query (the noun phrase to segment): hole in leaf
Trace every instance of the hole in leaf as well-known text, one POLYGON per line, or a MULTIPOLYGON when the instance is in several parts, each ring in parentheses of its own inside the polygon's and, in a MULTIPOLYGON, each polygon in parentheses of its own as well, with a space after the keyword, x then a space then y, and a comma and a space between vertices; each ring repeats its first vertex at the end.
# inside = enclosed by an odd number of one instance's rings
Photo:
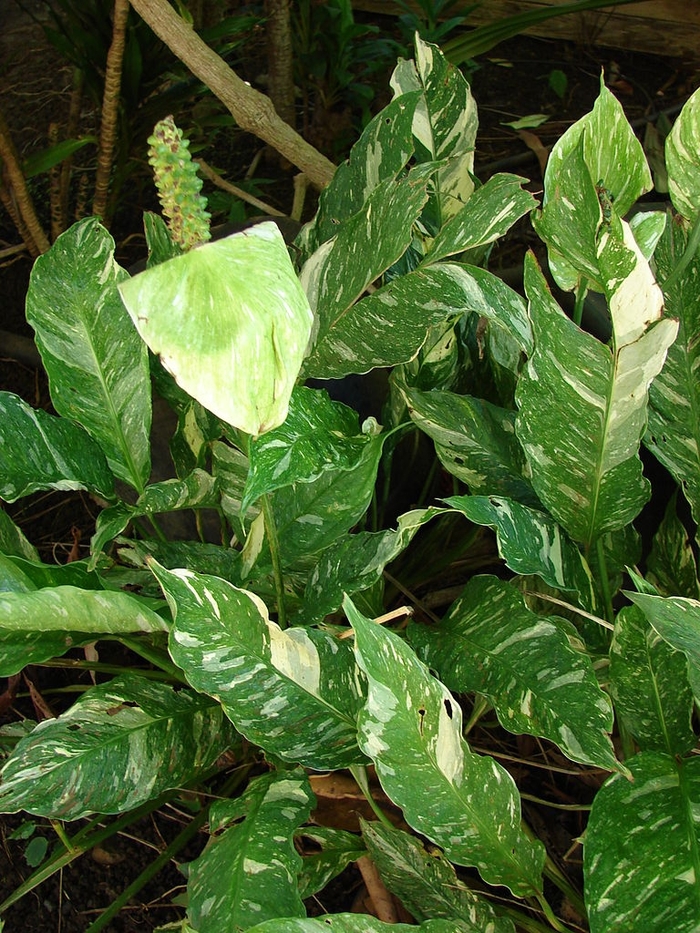
POLYGON ((445 699, 444 702, 445 709, 448 716, 451 720, 453 715, 451 702, 447 699, 445 699))

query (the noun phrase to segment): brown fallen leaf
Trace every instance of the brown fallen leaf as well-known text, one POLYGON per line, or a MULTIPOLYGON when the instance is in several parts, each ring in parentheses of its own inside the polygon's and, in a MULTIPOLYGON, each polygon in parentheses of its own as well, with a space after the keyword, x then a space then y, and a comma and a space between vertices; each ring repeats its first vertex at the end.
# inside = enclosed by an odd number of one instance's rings
POLYGON ((518 131, 518 135, 522 140, 535 154, 538 160, 542 174, 544 174, 546 167, 549 153, 549 149, 544 145, 536 134, 528 130, 523 129, 518 131))

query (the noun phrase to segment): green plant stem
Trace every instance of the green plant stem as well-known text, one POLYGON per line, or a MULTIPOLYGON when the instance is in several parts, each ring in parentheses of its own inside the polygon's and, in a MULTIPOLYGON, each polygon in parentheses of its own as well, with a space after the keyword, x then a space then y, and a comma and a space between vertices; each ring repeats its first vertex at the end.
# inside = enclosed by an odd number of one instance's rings
POLYGON ((173 663, 165 652, 150 645, 144 640, 136 636, 126 635, 122 635, 116 640, 130 649, 178 682, 186 684, 188 683, 181 669, 173 663))
POLYGON ((549 878, 566 897, 577 912, 582 916, 586 916, 586 908, 582 898, 578 892, 571 884, 566 876, 553 861, 550 856, 547 856, 544 867, 544 875, 549 878))
POLYGON ((390 829, 394 828, 392 823, 377 804, 372 795, 365 766, 359 765, 349 767, 350 772, 360 788, 368 803, 380 822, 390 829))
POLYGON ((588 281, 585 277, 580 279, 576 293, 575 303, 572 316, 572 319, 577 326, 581 326, 585 298, 588 290, 588 281))
POLYGON ((700 245, 700 214, 698 214, 693 225, 685 250, 671 272, 661 285, 662 291, 667 293, 669 289, 673 287, 695 255, 700 245))
POLYGON ((476 695, 473 708, 469 718, 463 729, 463 735, 466 737, 489 707, 489 701, 482 695, 476 695))
POLYGON ((286 628, 287 623, 284 588, 284 583, 279 544, 273 510, 269 496, 265 494, 261 499, 266 533, 271 555, 277 600, 278 622, 280 628, 286 628))
MULTIPOLYGON (((129 885, 122 892, 98 918, 87 928, 86 933, 98 933, 103 930, 122 908, 196 835, 208 819, 209 809, 214 801, 213 797, 175 838, 141 874, 129 885)), ((245 780, 253 764, 232 775, 222 788, 216 799, 229 796, 233 790, 245 780)))
POLYGON ((611 625, 614 624, 614 613, 606 562, 602 537, 598 537, 596 544, 596 551, 599 571, 600 581, 605 608, 606 618, 611 625))
POLYGON ((552 927, 560 933, 567 933, 569 928, 562 924, 555 915, 551 907, 543 894, 538 894, 537 899, 545 916, 552 927))
POLYGON ((529 916, 517 910, 511 908, 499 906, 498 911, 500 915, 507 917, 512 920, 518 930, 522 930, 526 933, 551 933, 551 927, 549 924, 545 925, 535 918, 529 916))
POLYGON ((100 844, 135 821, 157 809, 170 799, 177 792, 171 791, 123 815, 112 823, 96 832, 92 831, 94 826, 105 818, 99 815, 93 819, 70 840, 70 849, 64 849, 53 856, 18 887, 0 905, 0 914, 49 878, 55 873, 95 846, 100 844))

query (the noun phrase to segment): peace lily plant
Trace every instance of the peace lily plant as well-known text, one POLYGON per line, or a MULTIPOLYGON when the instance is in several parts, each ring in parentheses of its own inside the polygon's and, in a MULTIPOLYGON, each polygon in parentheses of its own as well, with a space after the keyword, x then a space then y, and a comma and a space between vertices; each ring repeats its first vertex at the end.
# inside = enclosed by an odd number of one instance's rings
MULTIPOLYGON (((111 236, 92 218, 76 223, 35 264, 27 304, 57 415, 35 410, 11 393, 0 394, 0 495, 8 503, 41 489, 87 489, 102 505, 87 561, 48 565, 1 510, 0 675, 62 657, 76 647, 117 641, 150 663, 91 684, 58 719, 4 726, 0 812, 25 812, 52 819, 60 838, 44 864, 0 909, 129 820, 189 791, 203 792, 188 836, 208 825, 210 841, 187 871, 187 914, 179 929, 201 933, 368 933, 408 927, 353 913, 307 919, 303 901, 364 854, 426 933, 505 933, 521 930, 694 931, 700 927, 700 770, 692 713, 700 691, 700 594, 693 547, 672 503, 657 528, 643 578, 635 520, 651 496, 639 455, 641 443, 672 473, 697 523, 700 512, 700 257, 700 91, 684 107, 665 146, 672 210, 629 213, 652 184, 644 154, 613 95, 603 86, 592 111, 568 130, 550 154, 541 204, 509 173, 476 184, 472 174, 478 114, 467 83, 434 46, 418 41, 416 61, 401 61, 392 76, 393 100, 369 125, 321 197, 317 213, 289 251, 271 223, 211 243, 196 180, 174 126, 160 126, 151 149, 170 223, 146 216, 149 268, 132 279, 114 260, 111 236), (516 782, 496 758, 469 745, 476 722, 491 715, 506 731, 549 741, 573 763, 603 770, 583 838, 583 891, 578 891, 524 819, 516 782), (389 610, 385 568, 428 540, 434 550, 456 532, 464 544, 495 531, 499 573, 473 574, 449 607, 432 621, 420 609, 409 623, 389 610), (382 524, 394 451, 409 433, 431 440, 452 494, 382 524), (533 253, 524 258, 525 299, 484 267, 491 245, 528 212, 545 246, 552 278, 575 296, 573 320, 560 309, 533 253), (348 769, 370 800, 376 818, 353 833, 312 820, 314 775, 348 769), (337 379, 379 368, 391 369, 387 401, 366 420, 308 380, 337 379), (173 478, 151 483, 151 386, 174 409, 173 478), (169 538, 168 512, 214 513, 222 544, 169 538), (609 335, 595 336, 580 327, 585 295, 592 290, 606 301, 609 335), (563 895, 574 922, 557 910, 563 895)), ((103 929, 120 905, 119 899, 89 930, 103 929)))

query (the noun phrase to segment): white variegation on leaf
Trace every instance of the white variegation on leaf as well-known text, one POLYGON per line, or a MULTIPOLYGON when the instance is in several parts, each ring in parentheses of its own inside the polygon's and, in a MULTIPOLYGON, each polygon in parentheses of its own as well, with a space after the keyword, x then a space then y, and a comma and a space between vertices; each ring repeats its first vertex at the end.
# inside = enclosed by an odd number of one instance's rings
POLYGON ((425 42, 417 33, 415 37, 416 56, 415 63, 400 61, 391 78, 391 84, 398 99, 418 89, 424 93, 416 108, 413 123, 413 133, 428 159, 435 161, 446 160, 446 164, 439 169, 436 179, 436 199, 439 205, 439 218, 441 224, 458 212, 469 199, 474 189, 473 179, 475 144, 478 125, 477 108, 468 83, 461 71, 450 64, 437 45, 425 42))
POLYGON ((627 592, 626 594, 633 603, 640 608, 656 632, 675 649, 684 653, 687 659, 689 680, 696 700, 700 700, 700 600, 674 596, 670 597, 661 597, 648 594, 627 592))
POLYGON ((108 683, 92 687, 62 716, 41 722, 28 737, 19 742, 0 773, 0 812, 15 812, 19 810, 59 819, 77 819, 91 812, 116 813, 129 810, 169 789, 182 786, 213 765, 235 737, 219 706, 188 689, 175 691, 172 687, 131 674, 124 674, 108 683))
POLYGON ((36 331, 36 342, 49 378, 52 403, 59 414, 81 424, 101 447, 114 474, 141 492, 150 474, 150 443, 151 409, 148 352, 126 313, 116 288, 130 278, 114 259, 114 240, 94 216, 80 221, 60 236, 48 252, 38 258, 33 268, 27 298, 27 319, 36 331))
POLYGON ((445 918, 458 922, 465 933, 515 933, 513 923, 508 917, 499 917, 487 899, 469 888, 457 875, 453 865, 439 854, 429 854, 421 841, 411 834, 377 821, 369 823, 361 820, 362 836, 386 886, 417 920, 445 918))
POLYGON ((271 920, 250 928, 248 933, 473 933, 456 920, 429 920, 417 926, 400 923, 385 923, 372 916, 354 913, 327 915, 320 919, 287 919, 271 920))
POLYGON ((458 703, 443 684, 434 678, 405 641, 362 616, 347 597, 343 606, 355 633, 357 663, 368 678, 368 697, 357 722, 361 748, 372 759, 385 792, 403 811, 407 823, 443 848, 451 862, 476 867, 487 883, 507 885, 517 896, 530 896, 541 890, 541 873, 545 851, 539 842, 531 842, 521 828, 520 804, 517 789, 509 774, 494 759, 474 754, 462 737, 462 715, 458 703))
POLYGON ((675 209, 689 222, 694 222, 700 213, 700 161, 698 157, 700 150, 700 88, 690 96, 666 139, 665 152, 669 183, 669 192, 675 209))
POLYGON ((596 595, 590 568, 580 551, 551 517, 539 510, 527 507, 515 501, 493 496, 459 496, 446 499, 447 504, 463 513, 471 522, 492 527, 496 531, 499 553, 511 570, 521 575, 537 574, 552 588, 571 592, 571 598, 578 600, 583 607, 592 612, 596 610, 596 595))
POLYGON ((638 607, 625 606, 616 616, 614 637, 610 649, 610 691, 614 701, 616 714, 636 741, 642 751, 653 750, 664 751, 671 755, 683 755, 694 746, 697 740, 692 728, 693 696, 689 685, 686 659, 682 652, 674 650, 653 628, 638 607))
POLYGON ((265 605, 256 594, 236 587, 219 578, 183 570, 169 571, 152 561, 151 568, 163 588, 175 617, 170 639, 170 653, 195 688, 218 699, 240 733, 269 753, 317 770, 342 768, 365 761, 357 745, 356 716, 363 699, 350 645, 313 629, 295 628, 283 630, 269 619, 265 605))
POLYGON ((700 759, 683 760, 657 752, 642 752, 627 761, 632 777, 631 781, 620 775, 613 776, 595 796, 584 840, 584 893, 591 933, 611 933, 615 931, 694 933, 700 928, 700 898, 698 884, 700 876, 700 759))
POLYGON ((610 700, 601 690, 589 657, 571 646, 565 621, 539 617, 528 609, 521 594, 510 584, 490 576, 478 576, 471 579, 460 597, 437 626, 410 625, 408 638, 421 658, 454 693, 477 693, 487 696, 493 704, 502 726, 510 732, 537 735, 553 741, 572 760, 611 770, 619 769, 609 735, 614 724, 610 700))
POLYGON ((101 448, 85 430, 67 418, 60 418, 41 409, 34 409, 16 395, 0 391, 0 495, 5 501, 12 502, 19 498, 43 489, 69 490, 86 489, 108 500, 114 499, 114 479, 101 448))
POLYGON ((201 246, 146 271, 120 285, 121 296, 141 337, 185 391, 223 421, 256 436, 284 422, 290 397, 311 335, 313 315, 293 268, 281 233, 273 222, 264 222, 240 233, 201 246))
POLYGON ((294 845, 294 831, 309 818, 314 799, 307 776, 301 769, 266 774, 254 779, 237 799, 216 801, 211 807, 210 828, 215 833, 203 853, 188 865, 188 917, 198 933, 230 933, 234 929, 245 930, 265 919, 303 917, 305 910, 297 885, 297 875, 303 862, 294 845))
POLYGON ((566 317, 552 297, 533 256, 526 257, 525 279, 536 348, 519 381, 516 396, 519 411, 515 428, 530 465, 533 486, 542 502, 575 540, 591 546, 603 533, 624 527, 636 516, 649 497, 649 485, 643 476, 638 450, 646 425, 648 390, 677 334, 678 322, 667 318, 661 319, 661 303, 657 285, 650 281, 646 261, 638 250, 618 241, 603 244, 600 263, 609 270, 610 298, 614 338, 612 350, 579 328, 566 317), (642 333, 637 320, 648 322, 642 333))
MULTIPOLYGON (((649 395, 649 420, 645 443, 677 481, 690 505, 696 524, 700 519, 700 381, 697 376, 700 359, 700 254, 696 251, 682 273, 669 287, 664 287, 667 315, 679 318, 679 336, 669 350, 664 367, 652 384, 649 395)), ((670 222, 657 248, 655 258, 659 278, 663 283, 671 275, 679 259, 689 247, 689 235, 682 225, 670 222)))

